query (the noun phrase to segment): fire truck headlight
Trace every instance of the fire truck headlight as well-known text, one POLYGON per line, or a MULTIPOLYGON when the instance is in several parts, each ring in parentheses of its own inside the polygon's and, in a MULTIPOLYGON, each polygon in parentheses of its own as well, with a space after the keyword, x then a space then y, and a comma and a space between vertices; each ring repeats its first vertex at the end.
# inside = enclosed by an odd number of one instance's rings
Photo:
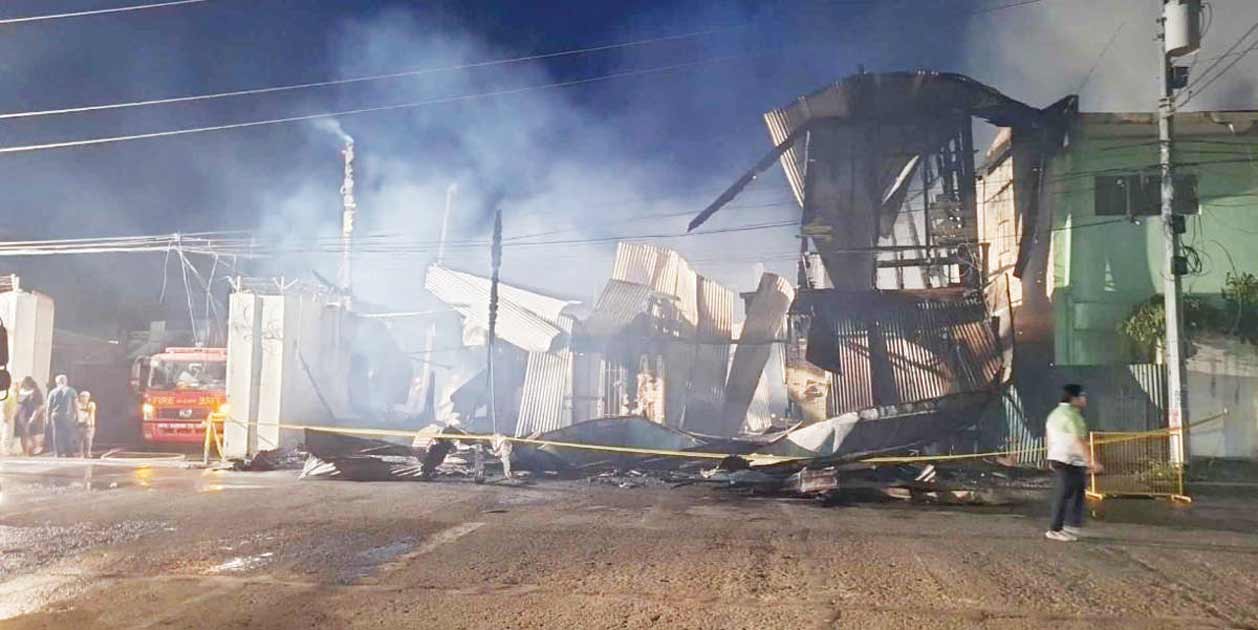
POLYGON ((217 409, 217 414, 224 416, 230 416, 230 404, 224 401, 217 409))
POLYGON ((142 415, 144 420, 153 420, 155 413, 155 409, 153 405, 149 403, 144 403, 142 406, 142 415))

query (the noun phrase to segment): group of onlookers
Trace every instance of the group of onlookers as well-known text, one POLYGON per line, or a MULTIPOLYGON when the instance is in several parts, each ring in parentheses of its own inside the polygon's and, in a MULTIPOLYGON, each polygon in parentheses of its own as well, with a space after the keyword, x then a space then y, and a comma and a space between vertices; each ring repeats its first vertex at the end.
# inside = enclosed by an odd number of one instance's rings
MULTIPOLYGON (((11 430, 19 441, 22 453, 28 456, 40 453, 50 453, 58 457, 68 457, 76 454, 82 457, 91 457, 96 424, 96 403, 88 391, 79 392, 69 385, 67 375, 58 375, 46 396, 34 378, 27 376, 20 381, 9 395, 0 418, 0 438, 7 438, 11 430)), ((4 448, 6 440, 0 439, 0 449, 4 448)))

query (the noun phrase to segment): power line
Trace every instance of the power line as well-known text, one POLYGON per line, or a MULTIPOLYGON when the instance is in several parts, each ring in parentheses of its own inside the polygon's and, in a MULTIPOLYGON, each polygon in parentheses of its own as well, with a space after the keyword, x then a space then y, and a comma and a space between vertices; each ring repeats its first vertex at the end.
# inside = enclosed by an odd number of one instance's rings
MULTIPOLYGON (((907 5, 912 4, 921 0, 823 0, 822 4, 839 5, 907 5)), ((994 12, 1006 9, 1019 7, 1043 2, 1045 0, 1019 0, 1007 3, 978 8, 960 13, 960 15, 975 15, 994 12)))
POLYGON ((1105 45, 1077 88, 1073 93, 1080 94, 1092 77, 1094 73, 1116 40, 1117 37, 1124 27, 1126 26, 1127 22, 1122 22, 1115 30, 1105 45))
POLYGON ((1006 9, 1024 6, 1042 2, 1045 0, 1019 0, 1019 1, 977 9, 969 12, 970 15, 975 15, 994 12, 1006 9))
MULTIPOLYGON (((109 237, 90 239, 65 239, 46 241, 26 241, 18 243, 0 243, 0 257, 100 253, 181 252, 217 256, 268 256, 302 254, 340 253, 340 248, 330 243, 324 247, 319 244, 330 239, 315 239, 311 248, 303 249, 280 246, 271 248, 255 239, 237 239, 198 237, 180 234, 129 237, 109 237)), ((649 240, 672 239, 772 229, 798 225, 796 221, 744 225, 709 231, 672 234, 626 234, 592 238, 504 243, 504 248, 534 247, 539 246, 592 244, 623 240, 649 240)), ((433 242, 410 242, 400 240, 395 242, 355 247, 355 255, 370 254, 421 254, 436 251, 433 242)), ((489 246, 488 241, 463 241, 457 249, 480 249, 489 246)))
POLYGON ((1190 88, 1204 80, 1208 77, 1209 73, 1230 57, 1237 56, 1243 56, 1244 53, 1235 53, 1235 50, 1251 35, 1258 29, 1258 23, 1254 23, 1238 38, 1232 43, 1224 53, 1212 58, 1213 62, 1202 71, 1198 79, 1190 81, 1186 87, 1190 88))
MULTIPOLYGON (((113 110, 158 105, 173 104, 337 86, 402 78, 504 65, 642 46, 658 43, 699 38, 714 34, 749 28, 752 24, 748 23, 675 35, 502 59, 468 63, 436 68, 416 69, 355 77, 195 95, 105 104, 0 114, 0 120, 28 118, 113 110)), ((16 19, 11 21, 24 21, 161 7, 165 6, 210 1, 206 0, 181 0, 179 1, 59 15, 16 19)), ((1036 3, 1044 0, 1024 0, 1014 3, 979 9, 970 14, 979 14, 1036 3)))
POLYGON ((191 102, 337 86, 466 70, 534 61, 642 46, 663 42, 693 39, 719 33, 748 28, 750 24, 713 28, 689 33, 546 53, 461 64, 443 67, 406 70, 379 74, 251 89, 246 89, 195 95, 55 109, 0 114, 0 120, 39 117, 191 102))
POLYGON ((1190 91, 1189 95, 1178 106, 1186 105, 1195 96, 1203 92, 1219 79, 1223 77, 1247 55, 1258 49, 1258 42, 1256 42, 1236 56, 1228 65, 1218 72, 1203 84, 1196 91, 1190 91))
POLYGON ((1187 96, 1177 104, 1180 108, 1185 105, 1194 97, 1202 92, 1229 71, 1247 55, 1258 48, 1258 42, 1243 51, 1234 55, 1229 63, 1211 77, 1209 73, 1223 62, 1225 58, 1232 56, 1235 50, 1258 29, 1258 22, 1256 22, 1209 66, 1203 71, 1199 79, 1188 84, 1185 89, 1187 96))
POLYGON ((0 25, 4 25, 83 17, 107 14, 130 12, 207 2, 211 0, 174 0, 165 2, 154 3, 72 12, 12 18, 0 18, 0 25))
POLYGON ((762 52, 727 56, 637 70, 613 73, 580 79, 479 93, 339 111, 202 127, 88 139, 9 147, 0 147, 0 154, 18 153, 114 143, 139 140, 255 127, 313 120, 419 108, 434 105, 447 104, 524 93, 537 90, 550 89, 597 83, 611 80, 666 72, 764 55, 769 52, 762 52))

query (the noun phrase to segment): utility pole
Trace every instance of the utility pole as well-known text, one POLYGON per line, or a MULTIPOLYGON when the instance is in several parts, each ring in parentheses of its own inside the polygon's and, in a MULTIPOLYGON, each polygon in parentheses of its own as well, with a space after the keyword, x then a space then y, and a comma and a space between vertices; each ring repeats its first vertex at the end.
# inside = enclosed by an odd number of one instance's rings
POLYGON ((342 152, 344 163, 344 170, 343 183, 340 190, 342 196, 343 206, 341 238, 341 257, 338 273, 338 283, 345 292, 348 298, 352 288, 351 246, 357 207, 354 195, 354 172, 353 168, 354 154, 354 143, 352 138, 345 136, 345 147, 342 152))
POLYGON ((491 249, 491 280, 488 310, 487 367, 487 375, 489 399, 489 411, 493 433, 498 434, 498 424, 496 412, 495 358, 496 342, 496 327, 499 304, 499 282, 502 252, 502 213, 500 209, 495 212, 491 249))
POLYGON ((1187 83, 1187 68, 1173 66, 1173 59, 1196 52, 1200 43, 1200 0, 1163 0, 1163 13, 1159 20, 1159 51, 1160 83, 1157 115, 1160 153, 1161 195, 1161 211, 1164 247, 1164 262, 1163 266, 1165 325, 1164 358, 1167 367, 1168 419, 1170 458, 1172 465, 1182 466, 1187 463, 1189 414, 1187 393, 1181 275, 1187 272, 1187 265, 1181 249, 1181 236, 1185 229, 1184 216, 1175 214, 1175 194, 1173 160, 1173 121, 1175 92, 1187 83))

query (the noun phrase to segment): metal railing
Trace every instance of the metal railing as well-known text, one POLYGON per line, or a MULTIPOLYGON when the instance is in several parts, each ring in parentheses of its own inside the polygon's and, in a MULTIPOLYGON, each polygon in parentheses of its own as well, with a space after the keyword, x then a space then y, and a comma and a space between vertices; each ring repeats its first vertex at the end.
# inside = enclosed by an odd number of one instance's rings
POLYGON ((1145 432, 1091 432, 1089 438, 1089 445, 1093 461, 1101 464, 1102 472, 1089 474, 1088 496, 1100 499, 1119 496, 1163 497, 1186 502, 1192 501, 1185 492, 1183 466, 1172 462, 1170 456, 1171 431, 1160 430, 1145 432))

